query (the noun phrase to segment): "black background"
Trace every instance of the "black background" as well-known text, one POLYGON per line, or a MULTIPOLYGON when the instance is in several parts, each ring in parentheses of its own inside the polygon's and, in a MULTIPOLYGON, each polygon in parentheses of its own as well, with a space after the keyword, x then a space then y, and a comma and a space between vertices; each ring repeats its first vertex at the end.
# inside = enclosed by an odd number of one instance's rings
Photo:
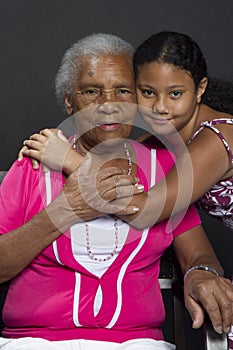
POLYGON ((192 36, 200 45, 206 57, 209 69, 209 75, 233 80, 233 46, 232 42, 233 30, 233 0, 198 0, 194 1, 184 0, 168 0, 164 1, 148 0, 91 0, 82 2, 78 0, 0 0, 0 69, 1 117, 0 138, 1 142, 0 161, 0 170, 7 170, 16 158, 23 141, 32 133, 47 127, 55 127, 62 122, 63 116, 57 105, 54 93, 54 78, 64 52, 72 44, 83 36, 96 32, 105 32, 115 34, 131 42, 135 47, 150 35, 156 32, 167 29, 184 32, 192 36))
POLYGON ((174 1, 138 0, 131 1, 115 0, 91 0, 82 2, 78 0, 0 0, 0 41, 1 45, 0 58, 1 120, 0 137, 1 143, 0 170, 7 170, 16 157, 24 139, 32 133, 46 127, 55 127, 59 125, 64 117, 57 106, 53 86, 54 78, 64 52, 74 42, 86 35, 96 32, 106 32, 118 35, 132 43, 135 47, 151 34, 166 29, 185 32, 193 37, 200 45, 207 59, 210 75, 231 79, 233 75, 233 46, 232 42, 233 26, 232 22, 233 0, 199 0, 195 1, 179 0, 174 1))

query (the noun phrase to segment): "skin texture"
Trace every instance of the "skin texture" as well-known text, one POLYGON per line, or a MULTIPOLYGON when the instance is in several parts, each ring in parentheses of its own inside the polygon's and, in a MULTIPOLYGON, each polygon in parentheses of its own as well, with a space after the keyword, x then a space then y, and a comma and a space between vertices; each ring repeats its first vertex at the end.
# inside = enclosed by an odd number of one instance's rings
MULTIPOLYGON (((232 175, 232 166, 225 148, 218 136, 209 129, 205 129, 187 146, 186 143, 197 129, 202 121, 231 116, 216 111, 205 105, 199 104, 206 85, 206 78, 201 82, 198 90, 196 92, 193 80, 188 72, 167 64, 149 63, 140 68, 137 80, 137 96, 139 105, 144 107, 140 109, 143 118, 157 134, 164 136, 173 144, 178 157, 176 164, 163 181, 156 185, 148 193, 147 207, 143 211, 143 215, 140 215, 147 197, 147 194, 143 193, 134 197, 130 207, 120 214, 133 214, 128 217, 124 215, 124 219, 138 228, 143 228, 156 222, 168 218, 172 213, 176 213, 197 200, 213 185, 218 181, 232 175), (177 143, 177 134, 173 132, 167 133, 171 129, 170 125, 174 126, 179 132, 183 140, 183 144, 177 143), (158 116, 157 111, 160 119, 170 120, 170 123, 156 122, 158 116), (140 208, 140 212, 129 211, 136 207, 140 208), (188 153, 183 151, 183 146, 187 147, 188 153), (183 187, 178 187, 181 182, 183 187), (216 159, 219 160, 216 166, 216 159)), ((117 197, 126 196, 137 190, 119 187, 115 189, 117 181, 112 176, 112 183, 108 182, 108 190, 104 195, 104 200, 111 201, 117 209, 118 201, 117 197)), ((232 125, 218 125, 219 129, 223 134, 231 147, 233 147, 232 130, 232 125)), ((33 153, 24 155, 35 156, 33 153)), ((67 165, 65 170, 69 172, 67 165)), ((105 179, 105 173, 102 178, 105 179)))
MULTIPOLYGON (((166 187, 167 191, 164 208, 158 220, 166 218, 171 212, 180 191, 179 203, 176 206, 175 212, 180 209, 184 208, 187 204, 185 200, 187 192, 189 193, 189 183, 186 175, 190 164, 193 177, 193 187, 190 200, 192 203, 199 199, 213 185, 218 181, 233 175, 232 165, 225 148, 217 135, 206 127, 187 147, 187 142, 199 127, 202 121, 211 120, 217 118, 232 118, 232 116, 218 112, 205 105, 200 104, 201 96, 205 90, 207 79, 205 78, 201 81, 196 92, 193 80, 189 73, 183 70, 177 68, 172 65, 154 62, 141 66, 136 82, 138 102, 140 106, 146 107, 141 114, 143 118, 150 126, 156 134, 165 136, 168 141, 173 145, 175 145, 174 149, 178 157, 176 165, 169 173, 164 181, 151 190, 151 201, 153 201, 153 209, 158 207, 166 187), (170 123, 178 131, 189 153, 184 152, 181 146, 176 149, 176 133, 168 131, 170 123), (177 173, 185 175, 181 178, 182 188, 179 189, 179 180, 177 177, 177 173), (164 123, 156 120, 157 116, 156 111, 159 112, 159 119, 166 119, 164 123), (165 122, 169 120, 169 124, 165 122), (218 161, 216 165, 216 158, 218 161)), ((233 147, 232 132, 232 125, 219 125, 218 128, 225 137, 231 148, 233 147)))
POLYGON ((141 111, 142 117, 153 130, 159 135, 168 135, 170 124, 179 132, 184 140, 187 141, 194 131, 198 112, 201 95, 204 91, 205 86, 204 82, 202 83, 196 94, 196 90, 192 77, 185 71, 168 64, 161 64, 156 62, 154 63, 149 63, 140 68, 137 80, 137 92, 138 104, 146 108, 141 111), (154 113, 151 116, 151 111, 154 113))
MULTIPOLYGON (((78 185, 78 172, 71 174, 67 181, 61 194, 52 204, 48 206, 46 211, 41 212, 27 223, 18 229, 4 235, 0 235, 0 283, 12 278, 31 262, 32 259, 43 249, 61 235, 62 232, 80 219, 87 220, 98 217, 103 214, 89 207, 83 198, 78 185), (49 218, 62 218, 62 222, 56 222, 55 226, 49 218), (56 225, 61 229, 57 230, 56 225), (43 223, 41 227, 40 221, 43 223)), ((93 74, 92 78, 95 83, 99 80, 107 82, 103 87, 111 90, 120 80, 122 89, 126 80, 126 88, 133 90, 129 94, 129 102, 135 102, 135 92, 133 76, 129 58, 120 56, 114 57, 102 57, 97 59, 101 64, 100 75, 93 74), (104 66, 106 70, 105 81, 102 76, 104 66), (108 78, 112 74, 117 77, 112 80, 108 78)), ((114 128, 108 127, 102 127, 102 124, 95 126, 95 131, 96 139, 93 143, 92 146, 97 142, 103 142, 113 138, 128 137, 131 130, 131 125, 114 123, 114 128)), ((106 101, 105 106, 100 109, 95 106, 98 119, 106 122, 106 114, 109 115, 116 121, 122 122, 122 111, 120 107, 115 106, 111 113, 109 110, 109 101, 106 101)), ((61 146, 58 150, 53 142, 51 148, 53 152, 51 154, 53 159, 55 151, 59 156, 58 161, 63 160, 63 156, 71 149, 68 143, 61 136, 57 136, 61 146), (63 146, 65 151, 62 152, 63 146), (61 150, 61 153, 57 151, 61 150)), ((78 98, 73 100, 69 97, 69 104, 65 98, 67 110, 69 114, 84 107, 78 98)), ((81 153, 85 154, 88 150, 91 132, 88 132, 80 138, 77 145, 82 150, 81 153)), ((126 159, 122 159, 119 163, 119 168, 129 167, 126 159)), ((71 152, 79 162, 82 156, 77 152, 71 152)), ((31 141, 33 146, 37 147, 39 141, 31 141)), ((41 157, 43 152, 46 148, 46 145, 40 152, 41 157)), ((120 148, 122 152, 123 147, 120 143, 120 148)), ((90 69, 88 64, 86 72, 90 69)), ((41 134, 42 139, 47 138, 41 134)), ((118 174, 124 174, 122 170, 118 174)), ((134 117, 132 113, 130 120, 134 117)), ((118 143, 114 143, 114 149, 117 144, 118 143)), ((60 169, 58 164, 57 169, 60 169)), ((116 102, 114 98, 113 102, 116 102)))
MULTIPOLYGON (((110 92, 122 81, 129 86, 133 88, 134 84, 132 72, 129 62, 125 57, 102 57, 85 60, 74 85, 72 96, 65 96, 65 103, 67 114, 70 115, 89 106, 94 119, 89 119, 89 113, 85 112, 86 118, 83 122, 82 129, 83 133, 76 143, 76 151, 70 148, 68 153, 72 154, 73 163, 72 167, 77 170, 69 169, 67 181, 71 181, 74 186, 73 190, 77 191, 77 181, 72 182, 72 178, 76 178, 78 171, 84 167, 84 173, 91 177, 93 168, 87 166, 84 162, 80 167, 80 155, 75 159, 78 152, 83 156, 98 142, 110 141, 110 150, 115 149, 116 141, 112 142, 112 138, 128 137, 131 128, 125 125, 117 125, 117 121, 122 123, 122 107, 114 107, 115 94, 104 94, 102 100, 96 102, 103 102, 102 107, 95 104, 88 104, 82 100, 80 94, 77 94, 84 86, 90 88, 90 93, 95 86, 110 92), (89 129, 92 123, 93 130, 89 129)), ((208 312, 215 328, 220 333, 223 329, 229 333, 232 317, 233 292, 230 281, 222 277, 216 277, 211 273, 203 271, 193 271, 185 281, 185 299, 187 307, 193 320, 193 326, 197 328, 202 325, 204 316, 202 305, 208 312)), ((205 235, 201 226, 197 227, 181 235, 174 240, 174 247, 183 272, 187 271, 192 265, 205 264, 213 266, 221 275, 223 271, 205 235), (193 238, 195 233, 195 241, 193 238)), ((107 153, 106 166, 115 166, 110 171, 116 175, 110 177, 109 168, 102 167, 97 178, 97 187, 106 188, 102 185, 107 182, 108 189, 102 196, 116 195, 115 188, 121 189, 122 197, 128 196, 128 189, 131 189, 130 195, 132 195, 132 186, 118 186, 120 175, 119 166, 127 173, 128 165, 126 160, 110 160, 107 153)), ((22 156, 34 156, 38 161, 42 161, 44 143, 49 142, 49 134, 58 138, 57 130, 45 130, 38 134, 32 135, 30 139, 24 142, 26 147, 22 152, 22 156)), ((139 205, 143 207, 146 202, 146 194, 142 193, 139 205)), ((73 203, 72 191, 68 191, 69 202, 73 203)), ((129 102, 135 102, 134 92, 129 102)), ((101 214, 94 211, 93 218, 101 214)), ((97 168, 94 166, 94 173, 99 166, 97 157, 97 168)), ((86 221, 92 217, 89 212, 86 221)), ((50 165, 48 156, 46 166, 50 165)), ((63 141, 65 146, 67 151, 67 142, 63 141)), ((134 164, 133 174, 137 170, 134 164)), ((98 156, 98 152, 94 152, 94 156, 98 156)), ((121 155, 116 151, 116 157, 121 155)), ((124 175, 126 179, 131 177, 124 175)), ((96 166, 95 161, 91 164, 96 166)), ((140 194, 134 197, 139 198, 140 194)))

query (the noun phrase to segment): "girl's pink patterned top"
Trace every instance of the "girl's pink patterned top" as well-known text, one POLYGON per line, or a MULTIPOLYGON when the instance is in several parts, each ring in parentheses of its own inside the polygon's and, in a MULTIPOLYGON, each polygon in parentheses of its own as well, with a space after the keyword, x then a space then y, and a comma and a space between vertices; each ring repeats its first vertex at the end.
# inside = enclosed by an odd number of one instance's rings
MULTIPOLYGON (((214 216, 220 220, 222 220, 225 225, 233 229, 233 177, 229 177, 216 183, 203 197, 198 200, 198 204, 199 208, 211 215, 214 216)), ((206 121, 201 123, 201 127, 197 130, 189 141, 189 143, 195 138, 197 134, 201 132, 205 127, 209 128, 217 134, 223 143, 230 158, 233 164, 233 154, 228 143, 222 134, 215 126, 219 124, 228 124, 233 125, 233 119, 223 118, 215 119, 210 121, 206 121)))

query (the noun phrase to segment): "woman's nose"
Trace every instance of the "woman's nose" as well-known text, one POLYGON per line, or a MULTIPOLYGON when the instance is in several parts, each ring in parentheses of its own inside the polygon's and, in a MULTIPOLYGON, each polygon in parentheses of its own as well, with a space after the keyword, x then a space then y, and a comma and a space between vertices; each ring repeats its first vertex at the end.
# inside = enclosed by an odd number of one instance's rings
POLYGON ((113 101, 107 101, 105 100, 104 102, 100 104, 98 109, 99 111, 99 112, 107 114, 111 114, 119 111, 119 108, 118 103, 117 103, 113 101))

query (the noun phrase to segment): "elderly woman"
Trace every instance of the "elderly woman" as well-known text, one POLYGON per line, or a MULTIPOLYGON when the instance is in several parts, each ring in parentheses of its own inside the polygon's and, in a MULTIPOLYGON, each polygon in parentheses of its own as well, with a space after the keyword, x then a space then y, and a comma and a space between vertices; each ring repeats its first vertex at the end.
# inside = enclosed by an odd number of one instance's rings
MULTIPOLYGON (((174 349, 173 345, 164 341, 161 329, 165 314, 158 280, 160 257, 168 246, 173 242, 182 270, 186 272, 185 287, 186 298, 190 299, 190 312, 201 318, 201 305, 205 306, 215 326, 221 313, 222 327, 229 327, 232 311, 223 307, 230 304, 232 289, 230 282, 221 276, 223 271, 202 229, 198 215, 193 207, 173 218, 143 230, 137 230, 113 215, 105 215, 90 207, 84 199, 86 187, 95 174, 103 167, 116 167, 128 176, 139 179, 146 190, 156 182, 160 180, 174 163, 168 151, 155 152, 128 140, 135 114, 135 101, 134 80, 131 62, 132 49, 130 45, 117 37, 105 34, 96 34, 80 40, 66 52, 57 76, 57 92, 62 96, 68 117, 76 113, 74 120, 77 136, 70 138, 76 159, 65 157, 71 146, 64 140, 60 139, 66 151, 61 154, 58 142, 51 145, 57 147, 58 161, 53 161, 56 168, 45 173, 40 168, 34 171, 30 159, 25 158, 13 164, 2 184, 0 195, 0 257, 1 281, 12 279, 3 313, 5 325, 0 343, 0 349, 7 350, 32 348, 37 349, 144 349, 174 349), (67 178, 56 169, 60 167, 74 168, 67 178), (91 162, 75 170, 85 155, 90 156, 91 162), (210 310, 213 304, 218 306, 215 310, 210 310), (159 168, 155 172, 155 161, 159 168)), ((35 135, 29 142, 36 148, 46 136, 46 130, 40 135, 35 135)))

